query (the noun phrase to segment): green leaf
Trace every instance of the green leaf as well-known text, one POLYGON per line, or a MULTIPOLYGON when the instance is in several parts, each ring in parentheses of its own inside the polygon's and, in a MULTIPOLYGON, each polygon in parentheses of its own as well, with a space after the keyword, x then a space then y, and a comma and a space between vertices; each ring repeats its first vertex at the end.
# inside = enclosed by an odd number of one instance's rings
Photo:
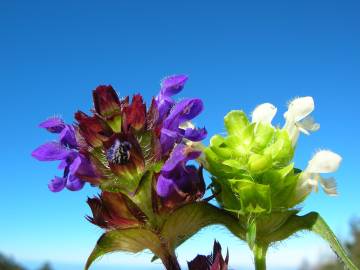
POLYGON ((256 216, 257 235, 259 239, 261 239, 265 236, 266 237, 270 234, 282 227, 287 221, 289 218, 295 215, 300 211, 298 210, 285 210, 281 211, 273 211, 269 214, 263 214, 257 217, 256 216))
POLYGON ((162 237, 166 239, 171 250, 174 249, 193 235, 203 228, 210 225, 224 225, 236 236, 244 240, 246 233, 245 229, 239 224, 239 220, 225 211, 205 202, 195 202, 197 203, 188 204, 179 208, 170 215, 165 223, 161 233, 162 237))
POLYGON ((314 233, 316 233, 321 236, 324 240, 328 242, 328 243, 332 249, 342 261, 348 269, 353 270, 358 270, 358 269, 353 263, 348 256, 344 248, 343 248, 338 240, 330 228, 326 223, 321 217, 319 214, 316 220, 311 229, 314 233))
POLYGON ((131 229, 115 230, 104 233, 100 238, 97 243, 94 249, 90 255, 86 263, 85 270, 87 270, 96 259, 108 253, 118 251, 122 251, 136 253, 143 251, 145 249, 149 249, 155 254, 161 256, 162 252, 162 248, 160 240, 158 236, 152 232, 148 230, 139 228, 133 228, 131 229))
POLYGON ((261 239, 262 242, 267 243, 272 243, 277 241, 281 241, 286 239, 297 232, 303 230, 308 230, 313 232, 317 234, 323 238, 329 244, 332 249, 341 260, 348 269, 353 270, 359 270, 353 263, 348 256, 345 250, 341 245, 339 241, 334 234, 330 228, 318 213, 314 212, 311 212, 303 216, 294 215, 288 218, 288 219, 279 229, 275 231, 270 234, 264 235, 261 239))

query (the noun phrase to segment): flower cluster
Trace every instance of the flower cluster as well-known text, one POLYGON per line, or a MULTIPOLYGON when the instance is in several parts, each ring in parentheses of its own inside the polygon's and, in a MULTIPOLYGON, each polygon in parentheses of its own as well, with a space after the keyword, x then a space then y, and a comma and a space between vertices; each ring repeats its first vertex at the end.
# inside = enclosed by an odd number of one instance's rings
MULTIPOLYGON (((162 82, 160 93, 154 98, 148 110, 140 94, 133 95, 131 103, 129 97, 120 99, 114 89, 110 86, 99 86, 93 92, 94 108, 91 116, 79 110, 75 115, 76 123, 72 125, 66 124, 59 118, 52 118, 39 125, 51 132, 60 134, 58 141, 46 143, 33 151, 32 155, 40 161, 47 161, 60 160, 59 168, 64 170, 63 177, 57 177, 49 183, 50 190, 56 192, 66 187, 71 190, 79 190, 88 182, 104 191, 100 198, 89 201, 93 211, 99 203, 108 202, 110 192, 122 193, 128 196, 134 195, 138 190, 140 182, 147 173, 152 172, 157 195, 164 206, 171 207, 202 197, 205 189, 201 169, 185 164, 190 160, 195 159, 199 156, 200 152, 186 145, 183 141, 200 141, 206 137, 206 130, 183 126, 197 116, 203 109, 203 102, 199 99, 186 99, 176 102, 172 97, 183 89, 188 78, 182 74, 165 78, 162 82)), ((100 215, 107 216, 102 210, 100 215)), ((121 196, 116 199, 121 200, 121 196)))
MULTIPOLYGON (((310 115, 314 108, 314 100, 310 97, 296 98, 290 102, 284 115, 285 123, 283 127, 272 126, 278 108, 267 102, 256 107, 249 118, 242 110, 230 111, 224 118, 227 135, 213 135, 207 148, 200 143, 207 135, 206 128, 196 128, 191 121, 203 111, 203 102, 196 98, 175 101, 174 96, 184 89, 187 77, 183 75, 173 75, 162 80, 159 94, 153 98, 148 109, 140 94, 135 94, 130 101, 129 96, 121 98, 111 86, 100 85, 93 92, 93 107, 90 114, 80 111, 76 112, 74 124, 66 124, 60 117, 53 117, 41 123, 40 127, 58 136, 56 140, 45 143, 32 152, 32 156, 41 161, 59 161, 58 168, 64 172, 50 181, 48 187, 53 192, 59 192, 65 188, 72 191, 80 190, 87 183, 100 189, 100 195, 87 199, 93 215, 86 217, 88 221, 102 228, 104 232, 87 260, 85 270, 98 258, 105 254, 117 251, 138 252, 148 249, 155 255, 153 259, 160 258, 166 269, 181 270, 174 250, 203 227, 214 224, 224 225, 236 236, 248 243, 253 252, 256 269, 266 269, 266 251, 272 243, 280 241, 301 230, 306 229, 320 234, 332 247, 350 269, 356 269, 322 218, 314 212, 301 216, 295 207, 320 186, 329 195, 337 195, 336 184, 334 178, 325 179, 322 174, 335 172, 343 159, 337 154, 328 150, 317 151, 304 170, 298 169, 292 161, 300 133, 310 134, 320 128, 310 115), (206 189, 203 177, 203 167, 210 172, 212 181, 210 185, 213 195, 201 201, 206 189), (215 197, 220 207, 212 205, 208 201, 215 197), (195 159, 201 166, 190 165, 195 159)), ((228 270, 229 255, 223 258, 220 244, 215 241, 211 256, 199 255, 187 264, 190 270, 228 270)))
POLYGON ((295 148, 300 132, 308 134, 319 129, 319 125, 314 122, 310 115, 314 108, 314 101, 310 96, 295 99, 289 103, 288 110, 284 115, 286 122, 283 128, 274 127, 271 123, 277 111, 276 107, 269 103, 260 104, 253 112, 251 122, 243 111, 232 111, 225 116, 224 120, 227 131, 227 137, 216 135, 211 138, 210 145, 205 151, 206 158, 205 167, 213 174, 213 190, 220 204, 226 209, 241 214, 258 214, 284 210, 291 208, 303 201, 313 188, 319 182, 326 192, 331 195, 336 194, 334 179, 326 180, 320 177, 320 173, 327 173, 335 171, 338 167, 341 160, 340 156, 330 151, 319 151, 310 162, 308 167, 303 171, 294 167, 293 159, 295 148))

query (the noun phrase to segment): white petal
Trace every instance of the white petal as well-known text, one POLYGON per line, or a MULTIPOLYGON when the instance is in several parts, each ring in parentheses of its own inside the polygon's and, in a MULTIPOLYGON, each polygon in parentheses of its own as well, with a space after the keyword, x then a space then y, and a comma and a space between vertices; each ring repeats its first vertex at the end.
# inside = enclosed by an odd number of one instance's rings
POLYGON ((302 120, 296 123, 296 125, 299 129, 299 130, 307 135, 311 134, 310 133, 310 132, 314 132, 320 129, 320 124, 314 122, 316 121, 310 116, 307 116, 302 120))
POLYGON ((264 123, 271 124, 271 122, 275 115, 276 115, 277 109, 273 104, 269 103, 264 103, 256 107, 252 113, 252 122, 255 123, 264 123))
POLYGON ((186 129, 188 128, 195 129, 195 126, 194 125, 191 121, 187 121, 183 123, 180 125, 181 130, 182 129, 186 129))
POLYGON ((292 119, 291 120, 295 122, 297 122, 303 119, 311 113, 314 109, 314 101, 312 97, 308 96, 307 97, 303 97, 297 98, 291 101, 288 106, 288 110, 284 115, 284 117, 288 120, 292 119))
POLYGON ((337 191, 337 187, 335 179, 333 178, 326 179, 320 178, 320 184, 322 187, 325 193, 326 193, 331 196, 335 196, 338 195, 337 191))
POLYGON ((317 152, 309 162, 306 171, 310 173, 326 173, 335 172, 338 168, 340 164, 342 159, 341 156, 333 152, 327 150, 323 150, 318 152, 317 152))

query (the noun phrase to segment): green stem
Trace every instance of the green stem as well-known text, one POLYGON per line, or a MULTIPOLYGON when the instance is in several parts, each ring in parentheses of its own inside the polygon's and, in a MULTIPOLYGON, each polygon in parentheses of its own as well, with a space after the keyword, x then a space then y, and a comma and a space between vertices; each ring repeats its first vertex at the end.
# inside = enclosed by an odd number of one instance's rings
POLYGON ((268 246, 266 245, 255 244, 253 248, 254 259, 255 267, 256 270, 266 270, 266 254, 268 246))

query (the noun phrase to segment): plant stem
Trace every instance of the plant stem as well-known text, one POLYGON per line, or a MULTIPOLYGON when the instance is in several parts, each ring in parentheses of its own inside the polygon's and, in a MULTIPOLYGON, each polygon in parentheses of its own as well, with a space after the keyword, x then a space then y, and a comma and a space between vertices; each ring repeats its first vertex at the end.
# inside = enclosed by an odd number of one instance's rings
POLYGON ((255 267, 256 270, 266 270, 266 254, 268 246, 266 245, 255 244, 253 248, 254 259, 255 267))
POLYGON ((162 257, 161 259, 163 264, 167 270, 181 270, 179 263, 175 255, 173 254, 167 254, 167 255, 162 257))

